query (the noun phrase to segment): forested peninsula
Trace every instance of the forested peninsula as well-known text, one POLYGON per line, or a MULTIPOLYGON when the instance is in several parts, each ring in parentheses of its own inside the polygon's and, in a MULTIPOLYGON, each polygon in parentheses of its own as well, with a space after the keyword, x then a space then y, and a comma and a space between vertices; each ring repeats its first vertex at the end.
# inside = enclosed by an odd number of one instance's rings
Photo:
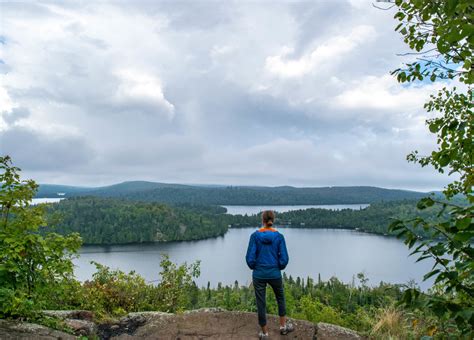
MULTIPOLYGON (((225 235, 229 228, 256 227, 260 225, 260 215, 234 215, 226 214, 226 209, 218 206, 190 205, 169 205, 157 203, 95 197, 78 197, 63 200, 58 203, 49 204, 47 209, 48 223, 47 231, 52 230, 65 235, 76 231, 80 234, 85 244, 116 244, 197 240, 225 235)), ((417 212, 415 200, 375 203, 366 208, 358 210, 344 209, 340 210, 314 209, 298 210, 277 214, 276 225, 281 227, 302 228, 327 228, 350 229, 386 235, 390 234, 388 227, 392 218, 412 218, 417 212)), ((429 209, 422 212, 428 217, 434 218, 437 212, 429 209)))
POLYGON ((82 237, 84 244, 115 244, 195 240, 223 235, 229 227, 222 222, 218 223, 214 217, 220 209, 216 207, 175 207, 158 203, 147 203, 115 199, 108 199, 95 197, 68 198, 58 203, 48 205, 47 213, 48 219, 48 227, 45 232, 52 230, 64 235, 77 231, 82 237))

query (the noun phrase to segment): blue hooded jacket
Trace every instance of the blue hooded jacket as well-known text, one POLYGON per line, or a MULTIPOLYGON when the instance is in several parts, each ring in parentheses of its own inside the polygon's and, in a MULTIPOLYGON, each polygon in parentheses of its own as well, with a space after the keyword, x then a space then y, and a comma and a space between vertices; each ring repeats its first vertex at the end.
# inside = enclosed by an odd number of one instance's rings
POLYGON ((260 228, 251 235, 250 238, 246 256, 246 261, 249 268, 253 270, 253 277, 263 279, 272 279, 281 278, 281 271, 287 266, 289 259, 284 236, 275 229, 271 228, 260 228))

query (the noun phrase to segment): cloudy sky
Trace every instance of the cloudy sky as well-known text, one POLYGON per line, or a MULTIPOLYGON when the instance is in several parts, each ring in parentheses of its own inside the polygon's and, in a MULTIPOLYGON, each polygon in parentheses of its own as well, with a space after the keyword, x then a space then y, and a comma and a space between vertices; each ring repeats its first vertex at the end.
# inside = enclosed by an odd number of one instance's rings
POLYGON ((394 32, 394 12, 374 9, 372 1, 355 0, 301 2, 195 1, 114 1, 0 2, 0 154, 10 154, 26 176, 42 183, 101 185, 128 180, 149 180, 166 182, 259 185, 327 186, 338 185, 365 185, 422 190, 440 189, 449 180, 433 170, 406 162, 405 155, 416 148, 425 154, 434 148, 434 140, 423 123, 427 117, 422 107, 428 96, 442 85, 426 83, 400 86, 388 72, 409 59, 396 55, 408 51, 400 36, 394 32))

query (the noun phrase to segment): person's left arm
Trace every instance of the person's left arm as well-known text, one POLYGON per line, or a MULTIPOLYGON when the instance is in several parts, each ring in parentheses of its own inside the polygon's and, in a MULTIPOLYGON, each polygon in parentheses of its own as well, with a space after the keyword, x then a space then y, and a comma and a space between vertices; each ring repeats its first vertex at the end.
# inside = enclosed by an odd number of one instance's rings
POLYGON ((279 244, 278 247, 278 252, 279 258, 278 256, 279 265, 279 269, 281 270, 285 269, 289 261, 289 258, 287 250, 286 245, 285 239, 283 235, 281 235, 281 239, 279 244))
POLYGON ((256 260, 256 252, 257 248, 256 245, 255 236, 256 235, 252 234, 249 241, 246 257, 246 261, 249 268, 253 270, 254 268, 255 270, 256 260))

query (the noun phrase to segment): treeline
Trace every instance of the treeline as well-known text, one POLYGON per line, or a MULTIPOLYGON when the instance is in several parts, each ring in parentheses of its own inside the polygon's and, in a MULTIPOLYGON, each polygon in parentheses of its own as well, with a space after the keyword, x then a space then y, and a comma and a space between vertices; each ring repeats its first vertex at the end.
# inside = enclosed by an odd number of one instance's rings
POLYGON ((426 194, 397 190, 391 190, 372 187, 334 187, 320 188, 268 187, 200 187, 182 186, 184 187, 161 187, 156 189, 133 192, 127 192, 104 190, 94 192, 90 194, 107 197, 119 197, 136 200, 165 202, 170 203, 185 203, 219 205, 287 205, 310 204, 348 204, 371 203, 383 200, 398 200, 408 198, 421 198, 426 194))
MULTIPOLYGON (((283 224, 291 223, 291 227, 302 228, 328 228, 357 229, 362 231, 380 234, 389 234, 388 227, 394 218, 400 218, 407 219, 412 218, 420 214, 416 206, 416 201, 412 200, 407 200, 396 202, 382 202, 373 204, 363 209, 358 210, 344 209, 336 211, 320 209, 311 209, 287 212, 278 215, 283 224)), ((427 216, 435 218, 436 212, 432 210, 422 212, 427 216)))
MULTIPOLYGON (((234 215, 226 214, 226 209, 219 206, 184 204, 167 205, 158 203, 95 197, 79 197, 66 199, 54 204, 50 204, 47 210, 48 227, 45 231, 53 230, 64 235, 75 232, 80 234, 85 244, 114 244, 196 240, 224 235, 230 226, 234 228, 251 227, 258 227, 261 223, 260 215, 234 215)), ((380 202, 359 210, 344 209, 340 210, 317 209, 313 208, 282 213, 277 213, 276 226, 295 228, 320 228, 351 229, 380 234, 389 234, 388 227, 393 218, 410 218, 420 214, 428 218, 435 218, 437 212, 433 209, 428 209, 421 212, 416 209, 416 201, 406 200, 397 202, 380 202)), ((426 236, 423 232, 419 232, 419 236, 426 236)))
MULTIPOLYGON (((295 228, 321 228, 344 229, 356 229, 361 231, 382 234, 389 234, 388 227, 391 222, 394 218, 398 218, 407 219, 422 215, 427 218, 435 219, 439 210, 434 209, 427 209, 420 212, 416 207, 417 200, 404 200, 393 202, 383 202, 375 203, 365 208, 357 210, 350 209, 332 210, 317 208, 290 211, 276 214, 276 225, 279 226, 295 228)), ((260 216, 256 215, 235 215, 230 218, 229 223, 234 227, 244 227, 255 226, 260 223, 260 216)), ((424 232, 419 232, 422 237, 424 232)))
POLYGON ((355 187, 316 187, 298 188, 289 186, 273 187, 241 186, 198 186, 135 181, 137 182, 126 182, 106 187, 90 188, 44 185, 40 186, 37 197, 58 197, 58 192, 65 193, 65 197, 78 196, 93 196, 119 198, 142 201, 169 203, 183 203, 203 205, 283 205, 358 204, 407 199, 418 199, 427 195, 425 193, 364 186, 355 187))
POLYGON ((156 203, 148 203, 93 197, 83 197, 79 198, 70 198, 51 205, 47 208, 48 226, 45 232, 53 230, 64 235, 77 231, 81 236, 85 244, 110 244, 170 241, 195 240, 219 236, 224 234, 228 228, 224 221, 213 218, 215 214, 224 211, 219 207, 184 207, 172 206, 156 203))

